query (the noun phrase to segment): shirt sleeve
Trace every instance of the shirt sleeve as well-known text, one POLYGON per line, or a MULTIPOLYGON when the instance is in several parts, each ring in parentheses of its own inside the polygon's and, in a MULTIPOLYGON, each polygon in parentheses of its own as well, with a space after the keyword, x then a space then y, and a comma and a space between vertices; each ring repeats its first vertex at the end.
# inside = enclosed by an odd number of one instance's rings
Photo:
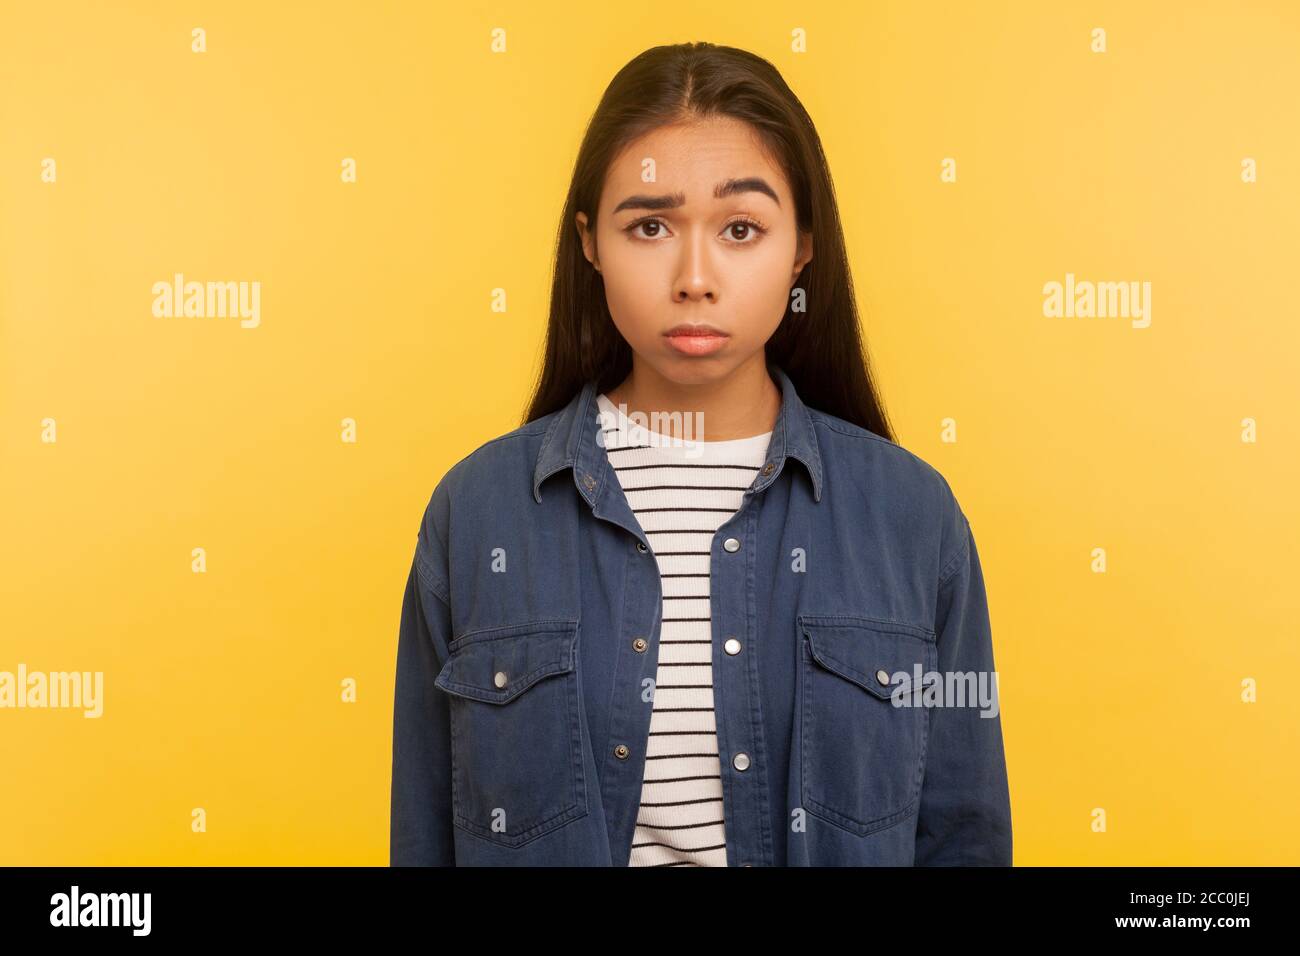
POLYGON ((960 515, 965 540, 940 572, 936 619, 938 670, 946 685, 953 676, 975 675, 966 687, 986 688, 984 699, 993 703, 985 708, 978 699, 956 706, 931 706, 925 777, 922 785, 915 850, 915 866, 958 865, 1011 866, 1012 844, 1010 803, 986 593, 977 549, 968 522, 960 515))
POLYGON ((390 835, 390 866, 455 866, 452 815, 449 709, 447 695, 433 685, 446 658, 451 622, 447 588, 435 574, 436 560, 425 554, 429 543, 422 530, 407 581, 400 622, 394 699, 390 835))

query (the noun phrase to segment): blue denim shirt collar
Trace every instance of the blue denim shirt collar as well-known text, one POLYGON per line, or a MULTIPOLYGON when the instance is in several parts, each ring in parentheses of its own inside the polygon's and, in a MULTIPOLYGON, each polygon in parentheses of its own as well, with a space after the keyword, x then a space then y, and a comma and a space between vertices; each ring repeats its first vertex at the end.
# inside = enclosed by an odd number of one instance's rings
MULTIPOLYGON (((589 380, 561 412, 553 418, 545 434, 534 471, 533 494, 537 503, 541 503, 540 486, 545 479, 564 468, 572 468, 575 485, 588 503, 594 507, 604 476, 604 450, 597 440, 599 425, 596 383, 589 380)), ((772 468, 762 468, 751 487, 752 493, 760 492, 777 479, 790 457, 796 459, 805 467, 812 481, 814 501, 820 502, 824 480, 821 460, 809 410, 800 399, 788 374, 777 365, 769 364, 767 369, 781 389, 782 401, 769 444, 766 461, 772 468)))

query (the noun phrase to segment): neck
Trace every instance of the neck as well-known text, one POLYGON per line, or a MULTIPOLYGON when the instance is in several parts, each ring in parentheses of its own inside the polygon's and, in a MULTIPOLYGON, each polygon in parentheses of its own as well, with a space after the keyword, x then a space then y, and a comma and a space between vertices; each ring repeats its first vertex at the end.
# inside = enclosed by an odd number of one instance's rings
POLYGON ((634 356, 632 372, 616 387, 605 393, 615 406, 625 405, 628 415, 639 411, 651 417, 657 413, 699 414, 703 433, 693 437, 703 441, 726 441, 759 435, 773 430, 782 400, 781 391, 767 371, 765 354, 761 351, 723 379, 694 384, 676 382, 668 379, 634 356))

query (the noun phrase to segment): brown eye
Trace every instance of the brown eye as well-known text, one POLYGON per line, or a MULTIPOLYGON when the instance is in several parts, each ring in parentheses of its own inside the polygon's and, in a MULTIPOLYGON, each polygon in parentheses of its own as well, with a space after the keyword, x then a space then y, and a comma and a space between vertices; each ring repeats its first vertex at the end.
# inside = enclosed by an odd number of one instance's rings
POLYGON ((726 232, 734 243, 739 245, 756 243, 761 235, 767 231, 758 222, 748 219, 739 219, 727 225, 726 232))
POLYGON ((650 237, 653 237, 657 235, 661 224, 653 219, 640 224, 640 228, 654 230, 646 234, 650 237))

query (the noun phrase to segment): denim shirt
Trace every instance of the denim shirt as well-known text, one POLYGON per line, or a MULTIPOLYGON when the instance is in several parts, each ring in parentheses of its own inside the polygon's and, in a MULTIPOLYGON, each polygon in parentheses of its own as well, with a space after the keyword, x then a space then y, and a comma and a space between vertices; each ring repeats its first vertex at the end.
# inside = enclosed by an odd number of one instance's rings
MULTIPOLYGON (((1012 847, 1009 796, 984 581, 971 529, 946 480, 921 458, 861 427, 804 405, 784 370, 768 365, 783 397, 765 459, 736 512, 714 534, 710 555, 714 699, 729 866, 1011 865, 1012 847), (976 679, 992 688, 994 705, 977 701, 976 679)), ((627 866, 642 788, 663 604, 658 564, 601 444, 596 385, 589 381, 567 406, 487 443, 451 467, 435 488, 421 520, 401 613, 394 701, 390 865, 627 866)))

